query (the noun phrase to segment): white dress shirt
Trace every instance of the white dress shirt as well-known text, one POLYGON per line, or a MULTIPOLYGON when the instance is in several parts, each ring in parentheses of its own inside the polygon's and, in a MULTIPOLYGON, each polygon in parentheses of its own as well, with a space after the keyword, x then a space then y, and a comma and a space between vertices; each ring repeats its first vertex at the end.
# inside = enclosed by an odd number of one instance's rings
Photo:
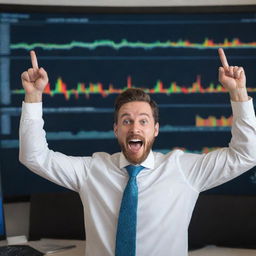
MULTIPOLYGON (((185 153, 179 149, 166 154, 151 152, 142 164, 145 168, 137 175, 138 193, 137 230, 136 251, 136 256, 187 256, 187 232, 193 209, 200 191, 208 189, 223 183, 241 174, 256 165, 256 122, 252 100, 245 102, 231 102, 233 113, 232 137, 229 147, 216 150, 206 154, 199 154, 185 153)), ((45 178, 79 193, 83 204, 86 235, 86 256, 113 256, 115 249, 115 239, 119 210, 123 192, 129 178, 124 166, 130 165, 122 153, 116 153, 112 155, 102 152, 95 153, 88 157, 73 157, 49 150, 43 129, 42 108, 42 103, 23 103, 20 127, 20 161, 34 172, 45 178)))

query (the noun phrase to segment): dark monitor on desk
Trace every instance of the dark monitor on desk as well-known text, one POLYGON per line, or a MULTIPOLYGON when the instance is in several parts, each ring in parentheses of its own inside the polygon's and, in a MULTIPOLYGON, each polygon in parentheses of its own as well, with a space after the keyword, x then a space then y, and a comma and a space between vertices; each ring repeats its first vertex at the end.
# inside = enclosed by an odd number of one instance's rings
POLYGON ((5 220, 4 216, 3 199, 2 188, 1 177, 1 166, 0 169, 0 240, 2 240, 6 238, 5 227, 5 220))

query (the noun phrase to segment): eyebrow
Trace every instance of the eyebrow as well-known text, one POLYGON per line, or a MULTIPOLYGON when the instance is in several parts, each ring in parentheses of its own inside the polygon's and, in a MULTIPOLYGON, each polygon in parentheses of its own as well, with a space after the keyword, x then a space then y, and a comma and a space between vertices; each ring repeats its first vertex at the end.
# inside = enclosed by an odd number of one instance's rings
MULTIPOLYGON (((150 117, 150 115, 146 113, 140 113, 139 116, 143 116, 144 115, 148 117, 149 119, 150 117)), ((131 116, 129 113, 125 113, 121 115, 120 118, 122 118, 126 116, 131 116)))

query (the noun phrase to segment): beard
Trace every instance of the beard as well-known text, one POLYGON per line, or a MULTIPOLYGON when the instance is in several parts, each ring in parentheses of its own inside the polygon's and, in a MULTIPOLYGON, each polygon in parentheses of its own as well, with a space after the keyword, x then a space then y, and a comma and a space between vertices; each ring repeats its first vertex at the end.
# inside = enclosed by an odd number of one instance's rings
POLYGON ((137 155, 132 153, 128 150, 127 149, 128 141, 133 138, 139 138, 137 137, 139 136, 131 136, 127 138, 126 143, 126 145, 123 141, 122 143, 119 139, 118 142, 124 155, 129 162, 135 165, 137 164, 141 164, 147 157, 151 150, 155 140, 155 137, 153 137, 149 140, 147 144, 146 144, 144 139, 141 137, 138 137, 144 142, 143 143, 141 147, 143 147, 143 152, 141 156, 137 156, 137 155))

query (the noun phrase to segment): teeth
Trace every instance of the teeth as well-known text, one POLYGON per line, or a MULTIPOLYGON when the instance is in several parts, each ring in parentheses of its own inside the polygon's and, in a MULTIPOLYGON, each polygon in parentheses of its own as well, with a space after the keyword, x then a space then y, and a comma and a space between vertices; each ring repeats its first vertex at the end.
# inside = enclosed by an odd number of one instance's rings
POLYGON ((141 142, 141 140, 137 139, 134 139, 130 140, 130 142, 141 142))

